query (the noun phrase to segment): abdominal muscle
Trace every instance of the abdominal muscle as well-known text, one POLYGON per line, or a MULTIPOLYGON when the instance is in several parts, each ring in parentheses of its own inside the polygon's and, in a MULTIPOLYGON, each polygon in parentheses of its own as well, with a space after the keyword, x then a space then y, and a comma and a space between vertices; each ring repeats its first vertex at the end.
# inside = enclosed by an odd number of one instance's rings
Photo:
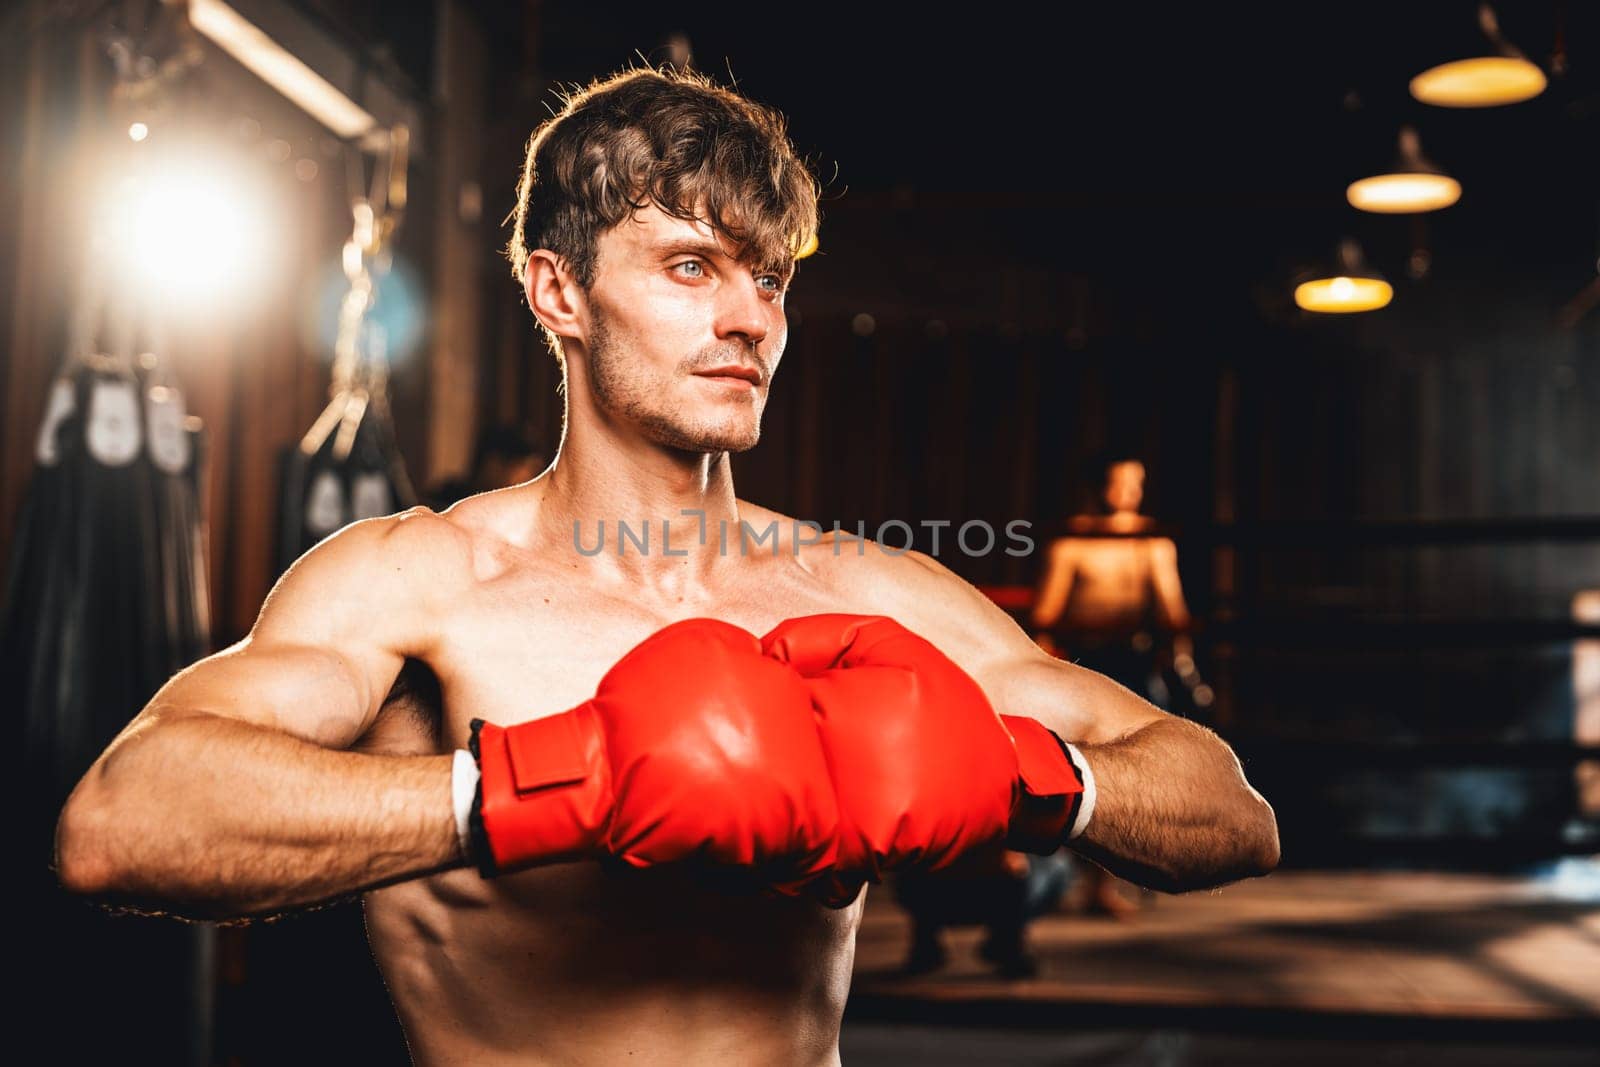
POLYGON ((531 870, 489 881, 463 869, 368 893, 366 900, 368 935, 417 1064, 650 1064, 837 1065, 837 1038, 850 980, 856 934, 865 897, 837 912, 808 901, 727 896, 690 884, 682 874, 665 869, 613 873, 591 862, 531 870))

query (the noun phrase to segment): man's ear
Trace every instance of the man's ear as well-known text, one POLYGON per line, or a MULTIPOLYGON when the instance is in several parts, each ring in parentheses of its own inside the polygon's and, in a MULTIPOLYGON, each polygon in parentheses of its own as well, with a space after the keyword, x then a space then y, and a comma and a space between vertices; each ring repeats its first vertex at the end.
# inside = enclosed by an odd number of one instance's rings
POLYGON ((558 337, 579 337, 585 333, 587 311, 582 291, 565 260, 554 252, 544 249, 530 251, 525 270, 525 292, 529 307, 542 325, 558 337))

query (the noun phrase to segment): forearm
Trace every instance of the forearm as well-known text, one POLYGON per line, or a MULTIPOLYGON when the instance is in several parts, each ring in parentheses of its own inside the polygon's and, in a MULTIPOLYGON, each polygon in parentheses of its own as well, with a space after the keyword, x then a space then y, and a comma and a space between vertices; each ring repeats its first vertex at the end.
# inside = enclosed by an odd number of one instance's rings
POLYGON ((1204 888, 1269 872, 1279 862, 1276 820, 1269 805, 1246 781, 1236 757, 1221 739, 1205 728, 1183 719, 1167 717, 1143 726, 1117 741, 1077 746, 1091 767, 1097 786, 1097 802, 1083 835, 1072 842, 1073 848, 1130 881, 1171 892, 1204 888))
POLYGON ((207 714, 177 712, 119 740, 82 780, 64 809, 57 830, 57 861, 62 882, 70 889, 121 903, 210 918, 241 917, 312 904, 461 863, 451 801, 449 756, 381 756, 328 749, 281 732, 207 714))

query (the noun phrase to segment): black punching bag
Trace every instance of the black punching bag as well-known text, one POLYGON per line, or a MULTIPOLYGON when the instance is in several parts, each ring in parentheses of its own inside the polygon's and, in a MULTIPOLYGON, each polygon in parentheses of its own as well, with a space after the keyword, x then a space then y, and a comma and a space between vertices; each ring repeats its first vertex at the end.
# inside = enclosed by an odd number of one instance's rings
POLYGON ((341 417, 327 430, 321 418, 303 443, 289 447, 280 455, 279 518, 276 542, 276 562, 280 574, 315 544, 353 521, 386 515, 414 506, 418 501, 398 448, 384 403, 363 401, 360 394, 340 393, 328 409, 341 417), (314 444, 314 450, 307 452, 306 443, 314 444))
POLYGON ((65 797, 105 747, 169 677, 209 649, 198 468, 200 433, 183 415, 181 395, 172 386, 151 386, 125 362, 96 357, 71 364, 52 387, 12 553, 0 623, 0 685, 18 697, 25 793, 24 936, 39 939, 23 956, 33 960, 23 1016, 47 1038, 58 1062, 95 1062, 134 1056, 144 1062, 202 1064, 210 1054, 211 929, 165 919, 113 914, 61 892, 50 866, 55 821, 65 797))

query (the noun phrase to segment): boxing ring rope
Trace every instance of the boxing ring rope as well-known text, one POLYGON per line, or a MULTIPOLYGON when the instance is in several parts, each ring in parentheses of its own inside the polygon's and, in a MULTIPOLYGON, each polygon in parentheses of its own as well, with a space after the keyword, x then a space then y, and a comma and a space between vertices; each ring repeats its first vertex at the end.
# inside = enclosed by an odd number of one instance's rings
MULTIPOLYGON (((1327 652, 1480 657, 1483 653, 1587 643, 1600 637, 1600 623, 1589 617, 1541 618, 1406 617, 1403 613, 1344 616, 1274 612, 1259 602, 1260 570, 1264 554, 1276 551, 1356 553, 1364 551, 1600 542, 1600 516, 1558 516, 1490 520, 1314 521, 1280 520, 1207 524, 1163 531, 1201 559, 1220 551, 1236 553, 1233 588, 1196 632, 1214 652, 1225 650, 1239 681, 1259 677, 1261 656, 1313 656, 1327 652)), ((1497 740, 1436 736, 1391 739, 1309 736, 1293 727, 1276 727, 1254 713, 1252 691, 1235 685, 1233 710, 1223 716, 1194 716, 1222 730, 1263 790, 1279 799, 1286 826, 1296 818, 1292 797, 1336 788, 1342 775, 1406 772, 1426 773, 1474 771, 1502 774, 1574 771, 1600 758, 1600 744, 1582 737, 1567 740, 1533 737, 1497 740)), ((1600 852, 1600 824, 1578 810, 1566 825, 1505 832, 1432 834, 1348 832, 1318 837, 1315 860, 1340 865, 1401 861, 1446 865, 1464 863, 1508 867, 1600 852)), ((1026 585, 989 585, 981 590, 1027 629, 1035 588, 1026 585)), ((1508 715, 1523 714, 1524 707, 1505 705, 1508 715)), ((1492 712, 1502 706, 1486 697, 1483 706, 1492 712)))

